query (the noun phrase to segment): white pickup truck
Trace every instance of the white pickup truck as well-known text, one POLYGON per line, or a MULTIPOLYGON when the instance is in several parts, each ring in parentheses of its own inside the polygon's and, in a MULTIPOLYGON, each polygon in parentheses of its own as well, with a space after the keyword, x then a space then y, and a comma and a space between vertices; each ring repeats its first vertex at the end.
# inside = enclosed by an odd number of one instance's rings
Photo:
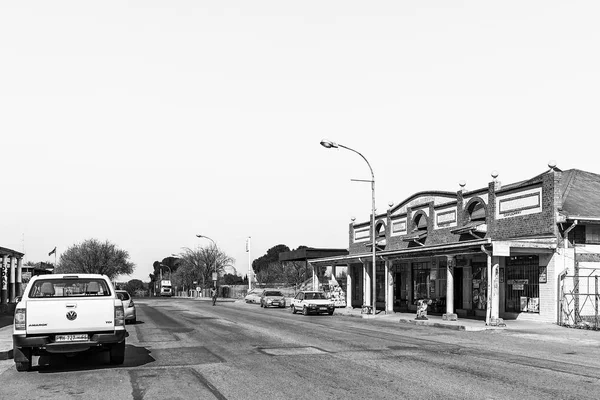
POLYGON ((120 364, 124 363, 125 347, 125 339, 128 335, 125 326, 124 311, 122 301, 116 296, 114 288, 107 276, 96 274, 51 274, 32 277, 26 288, 24 294, 16 306, 13 329, 13 352, 16 369, 21 372, 31 370, 33 356, 57 353, 66 354, 88 351, 109 351, 111 364, 120 364))

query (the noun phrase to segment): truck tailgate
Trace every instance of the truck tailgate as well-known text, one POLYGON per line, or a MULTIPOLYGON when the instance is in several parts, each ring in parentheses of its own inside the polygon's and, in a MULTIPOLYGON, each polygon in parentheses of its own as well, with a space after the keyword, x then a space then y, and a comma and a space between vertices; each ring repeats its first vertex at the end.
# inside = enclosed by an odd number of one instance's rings
POLYGON ((109 301, 105 298, 96 298, 92 297, 88 298, 76 297, 78 298, 44 299, 30 299, 27 301, 26 330, 28 335, 35 334, 70 332, 114 331, 114 305, 115 300, 109 301))

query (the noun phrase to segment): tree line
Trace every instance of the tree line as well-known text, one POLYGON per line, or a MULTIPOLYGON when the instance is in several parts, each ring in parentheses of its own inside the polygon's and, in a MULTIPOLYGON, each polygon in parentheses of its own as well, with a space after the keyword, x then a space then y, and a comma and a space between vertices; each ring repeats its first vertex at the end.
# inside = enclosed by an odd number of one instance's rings
MULTIPOLYGON (((167 257, 153 263, 153 272, 149 274, 149 283, 136 279, 130 280, 123 288, 133 294, 150 290, 161 277, 171 280, 171 285, 182 291, 198 287, 208 288, 213 286, 213 273, 218 273, 218 285, 248 285, 248 277, 238 275, 234 265, 236 260, 228 255, 212 242, 209 246, 193 248, 184 248, 180 254, 167 257)), ((96 239, 89 239, 72 246, 62 253, 54 269, 55 273, 94 273, 107 275, 112 281, 119 276, 132 274, 136 266, 130 259, 129 253, 108 241, 103 242, 96 239)), ((266 253, 252 262, 252 267, 258 283, 265 284, 299 285, 311 277, 312 271, 305 261, 279 261, 279 253, 291 251, 287 245, 279 244, 268 249, 266 253)), ((25 265, 42 265, 29 262, 25 265)), ((296 250, 306 248, 306 246, 299 246, 296 250)))

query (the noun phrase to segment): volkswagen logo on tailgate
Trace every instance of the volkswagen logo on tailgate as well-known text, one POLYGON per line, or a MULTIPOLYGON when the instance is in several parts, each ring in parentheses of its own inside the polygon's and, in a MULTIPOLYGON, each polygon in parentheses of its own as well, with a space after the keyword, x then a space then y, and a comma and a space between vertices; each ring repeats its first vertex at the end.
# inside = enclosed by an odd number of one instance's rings
POLYGON ((74 311, 70 311, 66 314, 66 318, 71 321, 75 320, 77 317, 77 313, 74 311))

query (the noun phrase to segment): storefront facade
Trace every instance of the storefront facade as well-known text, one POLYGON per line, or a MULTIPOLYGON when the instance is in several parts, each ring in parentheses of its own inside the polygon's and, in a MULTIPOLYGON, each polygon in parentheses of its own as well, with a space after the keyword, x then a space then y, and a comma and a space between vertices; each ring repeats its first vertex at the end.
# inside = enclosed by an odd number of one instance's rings
MULTIPOLYGON (((428 191, 415 194, 375 218, 376 255, 375 284, 376 309, 387 311, 416 311, 418 300, 427 300, 430 312, 442 314, 446 318, 479 317, 492 324, 501 319, 527 319, 555 322, 559 318, 562 298, 560 280, 565 275, 575 272, 577 245, 569 235, 577 221, 585 221, 591 233, 600 222, 600 175, 578 170, 562 171, 552 165, 549 170, 530 179, 504 186, 494 178, 485 188, 469 191, 463 187, 457 192, 428 191), (583 220, 582 212, 588 213, 583 220)), ((372 228, 370 221, 349 224, 349 255, 309 260, 317 269, 329 265, 344 265, 348 267, 347 306, 358 307, 372 304, 372 228)), ((600 254, 587 256, 585 260, 597 260, 600 273, 600 254)))
POLYGON ((14 303, 15 298, 22 294, 22 278, 23 258, 24 254, 20 252, 11 249, 0 247, 0 305, 5 305, 10 303, 14 303))

